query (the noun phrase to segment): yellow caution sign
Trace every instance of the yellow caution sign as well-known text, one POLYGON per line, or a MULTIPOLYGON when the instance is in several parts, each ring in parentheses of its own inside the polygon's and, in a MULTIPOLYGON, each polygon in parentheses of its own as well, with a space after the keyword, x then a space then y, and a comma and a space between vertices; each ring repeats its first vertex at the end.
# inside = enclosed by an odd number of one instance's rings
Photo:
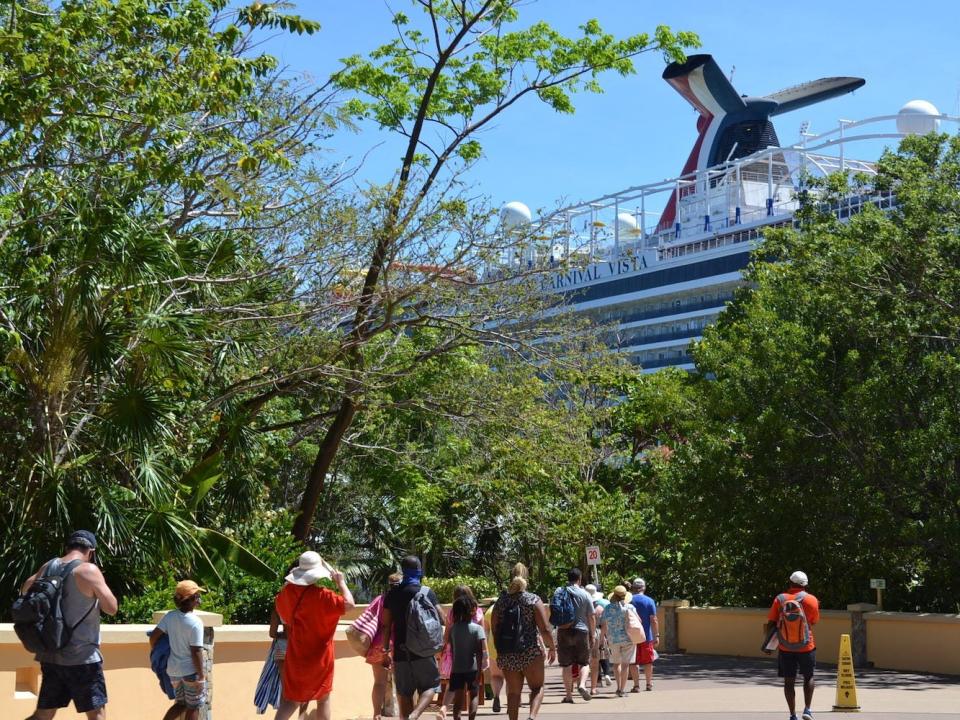
POLYGON ((836 700, 832 710, 838 712, 857 712, 861 709, 857 701, 856 687, 852 655, 850 635, 844 633, 840 638, 840 643, 836 689, 836 700))

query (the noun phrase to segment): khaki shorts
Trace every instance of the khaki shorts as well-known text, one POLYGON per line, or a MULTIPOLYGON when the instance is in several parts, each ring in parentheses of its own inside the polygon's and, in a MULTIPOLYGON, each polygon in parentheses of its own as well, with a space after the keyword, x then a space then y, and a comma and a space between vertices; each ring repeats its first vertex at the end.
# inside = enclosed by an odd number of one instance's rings
POLYGON ((588 632, 571 629, 557 629, 557 648, 558 664, 562 667, 567 667, 573 665, 588 666, 590 662, 590 655, 589 636, 588 632))
POLYGON ((610 651, 610 662, 615 665, 624 664, 633 664, 636 654, 636 647, 634 643, 630 642, 624 643, 612 643, 609 645, 610 651))

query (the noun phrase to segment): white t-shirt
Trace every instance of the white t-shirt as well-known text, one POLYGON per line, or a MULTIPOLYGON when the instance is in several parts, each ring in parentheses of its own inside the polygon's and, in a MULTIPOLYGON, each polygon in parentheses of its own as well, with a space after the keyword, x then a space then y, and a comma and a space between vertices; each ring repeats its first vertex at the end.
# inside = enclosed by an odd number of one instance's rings
POLYGON ((167 674, 171 677, 183 677, 197 673, 192 659, 191 647, 203 647, 203 623, 193 612, 184 613, 179 610, 172 610, 165 615, 158 624, 158 628, 168 635, 171 649, 167 667, 167 674))

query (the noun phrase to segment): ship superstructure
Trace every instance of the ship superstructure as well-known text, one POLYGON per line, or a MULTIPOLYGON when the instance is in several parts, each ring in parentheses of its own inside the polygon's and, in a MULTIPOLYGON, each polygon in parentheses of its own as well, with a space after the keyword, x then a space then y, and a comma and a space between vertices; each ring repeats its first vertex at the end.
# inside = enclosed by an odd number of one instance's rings
MULTIPOLYGON (((865 84, 861 78, 825 78, 761 98, 738 96, 709 55, 699 55, 668 66, 663 76, 699 111, 698 138, 680 177, 633 187, 568 207, 539 221, 535 240, 520 246, 507 261, 513 265, 555 268, 544 283, 545 292, 558 293, 576 313, 610 329, 606 339, 608 346, 626 354, 646 372, 672 365, 693 370, 688 348, 717 317, 743 281, 742 272, 768 228, 792 224, 807 179, 841 171, 875 174, 875 163, 851 157, 849 147, 866 140, 897 141, 908 134, 934 132, 942 121, 956 125, 958 118, 942 115, 928 102, 911 100, 897 114, 844 123, 828 133, 803 137, 799 144, 781 146, 769 117, 853 90, 865 84)), ((844 219, 869 203, 888 208, 897 202, 894 194, 865 196, 854 190, 833 210, 844 219)), ((500 216, 507 232, 531 223, 530 213, 522 203, 507 203, 500 216)))

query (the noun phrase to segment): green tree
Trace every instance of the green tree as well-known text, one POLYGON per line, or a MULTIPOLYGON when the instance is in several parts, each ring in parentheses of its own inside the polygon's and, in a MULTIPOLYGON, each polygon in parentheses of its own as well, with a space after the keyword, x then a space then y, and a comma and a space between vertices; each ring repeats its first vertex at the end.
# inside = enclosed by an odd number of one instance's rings
POLYGON ((222 453, 201 458, 202 441, 215 427, 204 393, 229 379, 245 361, 243 345, 258 324, 230 325, 266 296, 279 295, 291 275, 278 227, 310 201, 276 201, 303 187, 305 175, 292 173, 327 129, 327 116, 320 95, 309 97, 276 76, 274 59, 252 51, 257 30, 266 26, 311 33, 317 25, 260 4, 231 14, 223 0, 68 0, 57 2, 7 2, 0 18, 0 214, 3 226, 0 263, 0 393, 5 411, 0 433, 2 440, 2 583, 9 588, 53 553, 72 526, 94 527, 102 535, 108 570, 120 582, 131 578, 119 565, 141 567, 172 557, 212 574, 233 562, 260 573, 269 571, 214 527, 203 501, 226 469, 222 453))
MULTIPOLYGON (((955 612, 960 584, 960 479, 956 460, 960 431, 960 311, 960 139, 934 135, 904 139, 899 151, 884 154, 873 177, 833 177, 811 190, 795 229, 770 232, 746 275, 751 287, 744 289, 694 351, 699 372, 712 380, 695 382, 699 417, 673 444, 674 454, 657 468, 658 504, 684 557, 676 558, 676 589, 700 601, 763 604, 795 567, 805 568, 828 607, 869 598, 869 577, 887 578, 890 608, 955 612), (835 210, 850 193, 868 199, 850 218, 841 220, 835 210)), ((681 406, 675 406, 674 420, 690 416, 681 406)))
POLYGON ((340 383, 305 488, 293 534, 302 539, 309 538, 316 509, 342 443, 359 409, 366 407, 371 382, 412 370, 410 365, 385 370, 383 362, 372 368, 364 348, 384 333, 399 334, 417 325, 438 329, 436 344, 423 354, 424 359, 458 346, 484 340, 514 346, 526 324, 511 325, 507 319, 529 317, 539 296, 539 283, 520 283, 525 274, 516 267, 497 277, 484 272, 484 265, 515 245, 515 238, 497 238, 485 231, 490 212, 473 207, 463 189, 461 172, 482 155, 478 134, 526 96, 535 97, 560 112, 573 112, 572 95, 579 91, 600 92, 599 78, 604 72, 631 73, 635 56, 657 50, 670 60, 683 58, 683 48, 697 45, 697 36, 660 27, 653 33, 618 39, 604 31, 594 19, 582 25, 582 36, 568 39, 541 21, 521 29, 517 0, 421 0, 414 3, 422 13, 417 23, 400 11, 393 16, 399 37, 371 53, 370 58, 349 57, 334 78, 335 86, 354 94, 347 110, 407 139, 405 149, 394 179, 386 186, 371 188, 367 215, 374 219, 363 238, 355 285, 345 306, 349 313, 349 331, 343 334, 336 357, 340 383), (527 305, 518 301, 517 290, 528 288, 527 305))

